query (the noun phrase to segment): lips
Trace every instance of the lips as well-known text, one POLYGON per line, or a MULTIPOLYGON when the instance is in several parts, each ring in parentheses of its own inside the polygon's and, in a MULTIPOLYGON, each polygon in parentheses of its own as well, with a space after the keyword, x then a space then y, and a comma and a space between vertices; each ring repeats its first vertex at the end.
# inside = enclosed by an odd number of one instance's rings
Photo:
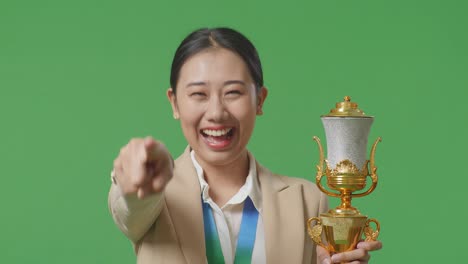
POLYGON ((210 149, 219 150, 223 149, 227 147, 231 144, 235 130, 235 128, 231 127, 217 127, 215 128, 206 128, 201 130, 200 132, 204 141, 210 149))

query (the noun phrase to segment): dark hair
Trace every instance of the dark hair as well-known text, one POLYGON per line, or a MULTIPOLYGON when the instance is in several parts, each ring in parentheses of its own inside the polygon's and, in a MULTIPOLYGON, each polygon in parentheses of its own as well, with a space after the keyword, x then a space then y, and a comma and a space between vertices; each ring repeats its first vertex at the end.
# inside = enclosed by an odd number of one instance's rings
POLYGON ((246 64, 256 87, 257 93, 263 85, 263 74, 259 56, 253 44, 243 35, 238 31, 228 28, 203 28, 192 32, 185 38, 176 50, 172 64, 171 70, 170 83, 175 94, 181 68, 187 59, 200 52, 209 48, 220 47, 230 50, 240 56, 246 64))

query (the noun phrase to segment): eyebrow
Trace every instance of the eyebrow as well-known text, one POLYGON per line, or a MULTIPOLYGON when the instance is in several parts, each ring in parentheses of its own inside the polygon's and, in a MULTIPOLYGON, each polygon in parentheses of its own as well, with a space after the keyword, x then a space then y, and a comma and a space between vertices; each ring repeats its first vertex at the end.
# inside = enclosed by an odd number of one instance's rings
POLYGON ((238 80, 228 80, 230 81, 226 81, 224 84, 224 86, 230 85, 233 84, 239 84, 244 86, 246 85, 244 81, 238 80))
POLYGON ((201 86, 206 85, 206 83, 201 81, 199 82, 192 82, 187 84, 186 87, 188 88, 192 86, 201 86))
MULTIPOLYGON (((224 86, 235 84, 239 84, 244 86, 246 85, 244 81, 238 80, 231 80, 224 82, 224 86)), ((206 82, 200 81, 198 82, 191 82, 186 85, 186 89, 187 88, 194 86, 203 86, 207 84, 206 82)))

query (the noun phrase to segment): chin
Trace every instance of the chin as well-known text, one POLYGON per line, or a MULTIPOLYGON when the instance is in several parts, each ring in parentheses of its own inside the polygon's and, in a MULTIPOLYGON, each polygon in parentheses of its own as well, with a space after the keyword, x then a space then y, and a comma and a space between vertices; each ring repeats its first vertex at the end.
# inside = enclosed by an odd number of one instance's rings
POLYGON ((219 151, 215 151, 203 149, 203 150, 198 149, 197 151, 195 148, 195 151, 197 159, 201 159, 204 162, 209 164, 218 166, 227 165, 235 161, 240 157, 242 153, 246 153, 245 147, 243 150, 239 150, 235 151, 233 150, 219 151))

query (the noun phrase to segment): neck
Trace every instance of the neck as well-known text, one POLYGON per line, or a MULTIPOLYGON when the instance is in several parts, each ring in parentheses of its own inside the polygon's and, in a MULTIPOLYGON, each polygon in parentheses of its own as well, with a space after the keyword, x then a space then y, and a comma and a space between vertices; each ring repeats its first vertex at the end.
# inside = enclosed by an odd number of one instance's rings
POLYGON ((203 161, 199 161, 199 162, 203 169, 205 179, 210 186, 209 191, 210 196, 217 205, 221 207, 234 196, 245 183, 249 169, 249 160, 247 151, 245 151, 235 160, 228 164, 219 165, 209 164, 203 161))

